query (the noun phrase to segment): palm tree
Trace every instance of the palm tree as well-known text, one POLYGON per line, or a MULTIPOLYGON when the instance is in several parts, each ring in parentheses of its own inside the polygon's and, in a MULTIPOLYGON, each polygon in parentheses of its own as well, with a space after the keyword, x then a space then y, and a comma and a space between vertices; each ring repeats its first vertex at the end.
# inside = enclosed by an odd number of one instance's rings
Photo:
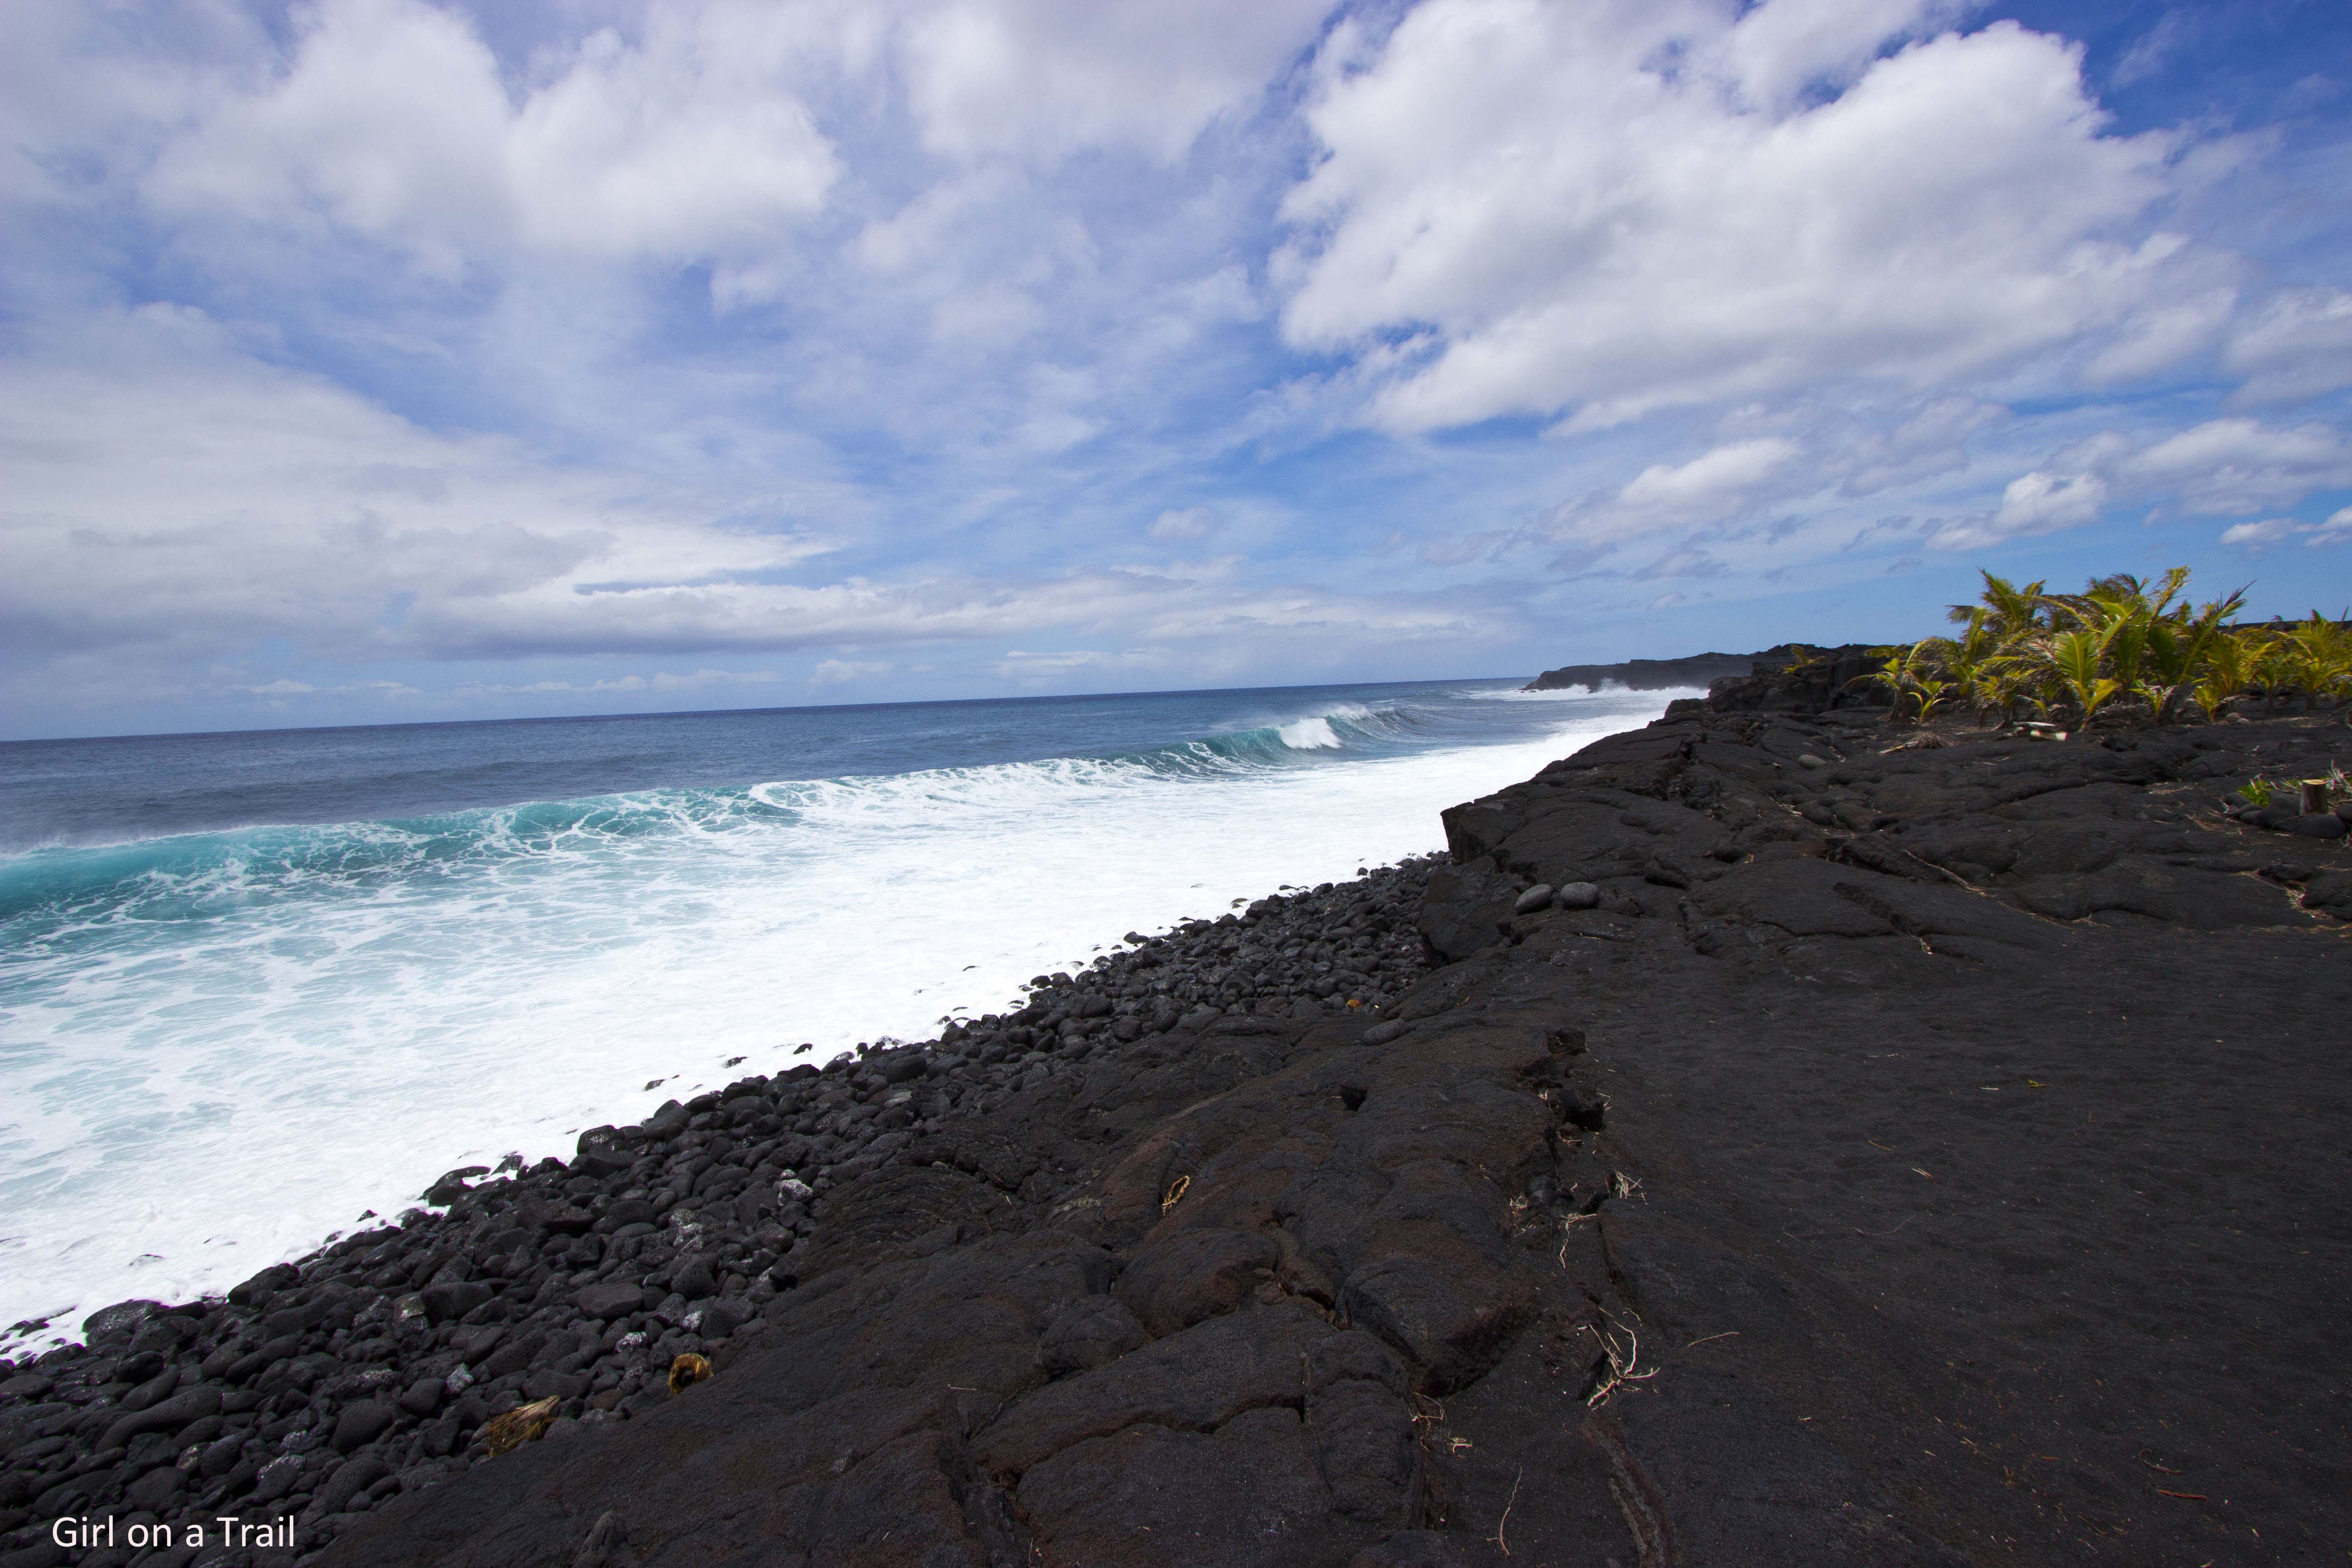
MULTIPOLYGON (((2168 722, 2181 699, 2198 686, 2200 671, 2226 644, 2234 649, 2236 641, 2224 624, 2242 608, 2248 588, 2241 588, 2224 599, 2207 602, 2191 619, 2184 604, 2171 615, 2158 618, 2150 626, 2147 653, 2148 679, 2139 688, 2151 702, 2153 721, 2159 725, 2168 722)), ((2207 708, 2210 719, 2217 703, 2207 708)))
POLYGON ((1882 658, 1882 668, 1862 679, 1889 689, 1893 716, 1898 719, 1907 717, 1923 723, 1932 715, 1954 683, 1945 673, 1954 645, 1947 638, 1930 637, 1911 645, 1874 650, 1882 658))
POLYGON ((2193 699, 2211 720, 2231 695, 2258 687, 2274 701, 2294 689, 2332 700, 2352 696, 2352 626, 2316 615, 2285 633, 2232 626, 2252 584, 2193 609, 2185 595, 2189 569, 2176 566, 2152 581, 2125 573, 2091 580, 2079 594, 2051 594, 2041 581, 2020 585, 1985 571, 1978 603, 1949 606, 1949 620, 1963 628, 1957 637, 1931 637, 1909 646, 1880 650, 1884 668, 1869 678, 1891 689, 1898 716, 1924 717, 1950 694, 1963 694, 1979 713, 1997 710, 2004 725, 2019 702, 2078 710, 2085 726, 2119 699, 2147 703, 2146 719, 2161 725, 2175 721, 2184 700, 2193 699))
POLYGON ((2344 623, 2328 620, 2315 609, 2307 620, 2289 627, 2279 639, 2280 649, 2294 684, 2303 689, 2309 703, 2315 705, 2322 698, 2335 700, 2352 688, 2352 637, 2344 623))
POLYGON ((2045 641, 2044 653, 2048 667, 2064 696, 2080 710, 2082 727, 2088 728, 2100 707, 2124 689, 2120 682, 2102 672, 2108 644, 2097 633, 2083 628, 2055 634, 2045 641))
POLYGON ((2190 667, 2194 698, 2209 721, 2218 721, 2223 705, 2231 698, 2246 690, 2251 681, 2254 651, 2253 634, 2220 627, 2206 647, 2200 662, 2190 667))
POLYGON ((2262 695, 2266 708, 2279 706, 2294 689, 2298 672, 2295 649, 2284 635, 2264 629, 2250 628, 2242 635, 2249 638, 2251 660, 2249 687, 2262 695))
POLYGON ((1958 625, 1980 624, 1998 645, 2015 644, 2050 627, 2043 581, 2034 581, 2021 588, 1988 571, 1979 571, 1985 585, 1978 603, 1948 605, 1948 619, 1958 625))

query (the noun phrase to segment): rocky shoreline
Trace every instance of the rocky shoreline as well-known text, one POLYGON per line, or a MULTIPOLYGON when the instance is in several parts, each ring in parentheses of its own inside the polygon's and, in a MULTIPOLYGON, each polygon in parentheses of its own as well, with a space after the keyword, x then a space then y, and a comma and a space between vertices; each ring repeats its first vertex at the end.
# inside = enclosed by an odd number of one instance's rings
POLYGON ((1444 816, 1451 854, 1194 922, 1034 987, 1024 1006, 925 1043, 735 1084, 629 1128, 590 1130, 572 1161, 444 1178, 425 1213, 247 1281, 224 1302, 110 1308, 75 1346, 0 1373, 0 1564, 408 1563, 1310 1564, 1381 1568, 1529 1562, 1925 1563, 2331 1562, 2352 1533, 2339 1303, 2352 1280, 2341 1213, 2352 847, 2231 816, 2231 790, 2257 774, 2313 776, 2347 749, 2342 726, 2314 716, 2073 738, 1900 729, 1785 673, 1737 682, 1444 816), (201 1522, 205 1544, 131 1550, 130 1528, 201 1522), (58 1516, 115 1521, 112 1544, 49 1545, 58 1516), (287 1522, 286 1538, 225 1545, 208 1525, 287 1522))
MULTIPOLYGON (((1080 973, 1036 976, 1020 1007, 950 1027, 939 1039, 742 1079, 687 1103, 667 1102, 642 1125, 585 1131, 574 1160, 452 1171, 424 1194, 432 1206, 258 1274, 215 1302, 121 1302, 86 1320, 83 1342, 0 1367, 0 1565, 242 1563, 310 1554, 382 1501, 435 1486, 490 1456, 496 1418, 525 1406, 531 1436, 629 1416, 669 1397, 673 1364, 716 1350, 805 1271, 827 1193, 894 1167, 928 1133, 1076 1076, 1150 1036, 1235 1037, 1327 1014, 1379 1010, 1426 967, 1414 921, 1428 865, 1416 861, 1141 937, 1080 973), (225 1516, 292 1528, 254 1550, 211 1529, 191 1548, 185 1536, 225 1516), (58 1518, 114 1522, 105 1545, 70 1552, 47 1537, 58 1518), (176 1544, 157 1552, 131 1548, 161 1526, 176 1544)), ((1026 1196, 1055 1186, 1050 1171, 1024 1175, 1026 1196)))

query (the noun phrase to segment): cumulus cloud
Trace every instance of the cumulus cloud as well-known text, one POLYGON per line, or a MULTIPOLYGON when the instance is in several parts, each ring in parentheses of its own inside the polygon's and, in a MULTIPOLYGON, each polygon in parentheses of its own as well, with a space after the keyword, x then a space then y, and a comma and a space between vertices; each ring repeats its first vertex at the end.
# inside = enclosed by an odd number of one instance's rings
MULTIPOLYGON (((321 0, 298 11, 285 58, 258 81, 215 79, 188 134, 171 137, 144 182, 151 201, 181 219, 230 216, 282 228, 327 222, 404 249, 442 275, 508 251, 714 264, 713 290, 726 302, 771 297, 788 284, 793 239, 825 205, 846 170, 839 144, 817 125, 817 102, 898 85, 928 150, 969 163, 1006 156, 1048 165, 1078 151, 1116 147, 1171 163, 1218 119, 1249 109, 1286 62, 1314 39, 1324 0, 1220 0, 1190 7, 1106 6, 1060 0, 722 1, 645 7, 632 22, 542 44, 524 71, 501 63, 469 16, 426 0, 321 0)), ((885 265, 957 191, 948 184, 920 194, 897 226, 869 232, 866 258, 885 265)))
POLYGON ((1800 102, 1809 89, 1846 87, 1867 68, 1890 40, 1933 30, 1958 18, 1968 6, 1957 0, 1925 5, 1916 0, 1813 0, 1807 5, 1769 4, 1755 6, 1726 30, 1721 44, 1722 58, 1748 104, 1782 111, 1800 102))
MULTIPOLYGON (((2144 228, 2147 212, 2167 192, 2173 136, 2112 136, 2080 77, 2080 48, 2009 23, 1927 37, 1948 13, 1919 4, 1768 0, 1735 21, 1728 9, 1699 4, 1546 5, 1536 0, 1425 0, 1375 49, 1344 26, 1327 46, 1307 120, 1326 153, 1285 205, 1300 235, 1285 254, 1284 335, 1299 348, 1356 357, 1373 422, 1408 433, 1515 416, 1566 416, 1569 429, 1604 428, 1664 407, 1769 394, 1843 376, 1927 389, 2119 331, 2177 351, 2196 338, 2178 294, 2181 240, 2144 228)), ((2200 297, 2211 280, 2189 268, 2200 297)))
POLYGON ((329 0, 297 14, 297 37, 284 67, 250 90, 225 92, 188 134, 167 144, 145 182, 152 201, 180 216, 228 215, 280 226, 319 217, 412 252, 428 268, 455 274, 472 258, 510 247, 672 260, 756 260, 823 205, 842 166, 805 105, 780 79, 806 34, 804 13, 791 7, 654 8, 637 42, 604 28, 570 47, 540 81, 511 96, 498 60, 469 19, 419 0, 329 0))

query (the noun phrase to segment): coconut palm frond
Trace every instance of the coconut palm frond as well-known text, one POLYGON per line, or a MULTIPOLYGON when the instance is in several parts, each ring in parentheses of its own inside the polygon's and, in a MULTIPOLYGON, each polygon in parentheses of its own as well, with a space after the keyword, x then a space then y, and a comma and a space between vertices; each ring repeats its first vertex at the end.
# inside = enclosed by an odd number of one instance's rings
POLYGON ((2083 726, 2089 727, 2100 708, 2124 688, 2121 683, 2103 671, 2106 642, 2094 631, 2080 628, 2051 637, 2047 644, 2047 659, 2065 695, 2079 710, 2083 726))

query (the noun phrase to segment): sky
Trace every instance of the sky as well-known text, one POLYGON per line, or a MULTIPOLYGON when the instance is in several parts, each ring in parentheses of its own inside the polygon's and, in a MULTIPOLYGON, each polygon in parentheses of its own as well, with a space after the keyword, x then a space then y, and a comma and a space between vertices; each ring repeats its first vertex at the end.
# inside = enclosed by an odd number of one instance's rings
POLYGON ((2352 10, 2338 0, 1973 5, 1940 0, 13 0, 0 109, 0 738, 1528 674, 1559 663, 1927 635, 1985 570, 2072 587, 2094 574, 2188 564, 2209 594, 2252 583, 2254 612, 2295 615, 2352 604, 2352 10))

